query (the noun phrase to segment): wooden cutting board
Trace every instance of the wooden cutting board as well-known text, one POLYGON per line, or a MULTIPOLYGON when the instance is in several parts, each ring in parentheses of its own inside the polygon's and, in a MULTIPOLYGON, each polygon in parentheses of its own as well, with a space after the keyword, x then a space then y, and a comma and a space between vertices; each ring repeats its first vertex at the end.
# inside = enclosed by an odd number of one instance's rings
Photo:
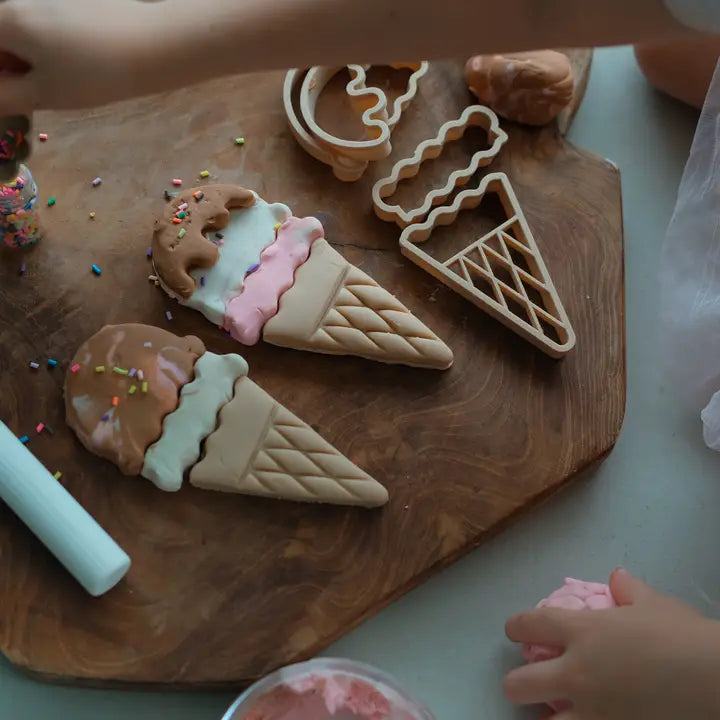
MULTIPOLYGON (((578 346, 563 362, 550 360, 406 260, 397 251, 398 229, 374 218, 369 188, 391 165, 385 161, 358 184, 342 184, 298 147, 287 129, 281 101, 282 73, 233 79, 80 115, 41 115, 35 126, 51 137, 38 145, 31 165, 45 199, 54 194, 58 204, 42 211, 48 237, 34 250, 0 252, 0 416, 17 434, 31 434, 30 447, 133 558, 130 574, 102 599, 90 599, 8 509, 0 504, 0 649, 15 665, 41 679, 97 685, 134 684, 189 688, 240 686, 281 665, 309 657, 559 489, 581 470, 602 459, 614 445, 622 422, 625 396, 623 250, 619 172, 610 163, 570 146, 555 129, 527 130, 504 123, 511 140, 492 169, 507 170, 576 331, 578 346), (244 352, 253 379, 389 488, 391 503, 380 511, 319 507, 225 495, 188 488, 166 495, 142 479, 127 478, 83 449, 63 422, 62 375, 78 344, 104 324, 130 321, 151 323, 200 336, 213 352, 244 352), (173 303, 146 279, 150 269, 145 253, 164 190, 176 176, 189 187, 206 167, 217 181, 239 183, 257 190, 268 201, 286 201, 297 215, 316 214, 339 250, 396 294, 455 350, 455 366, 445 373, 386 366, 354 358, 328 357, 260 345, 244 350, 198 315, 173 303), (39 421, 53 425, 56 434, 32 434, 39 421), (92 262, 104 269, 101 278, 90 273, 92 262), (59 360, 56 370, 44 367, 49 356, 59 360), (232 144, 238 134, 247 138, 244 148, 232 144), (40 371, 28 370, 29 360, 42 362, 40 371), (25 277, 17 273, 22 259, 28 264, 25 277)), ((470 102, 458 64, 435 64, 395 135, 395 159, 405 155, 470 102)), ((401 191, 406 199, 466 160, 478 138, 471 133, 401 191)), ((477 238, 497 209, 464 212, 455 225, 438 233, 437 242, 477 238)), ((339 121, 332 110, 320 108, 327 122, 339 121)))

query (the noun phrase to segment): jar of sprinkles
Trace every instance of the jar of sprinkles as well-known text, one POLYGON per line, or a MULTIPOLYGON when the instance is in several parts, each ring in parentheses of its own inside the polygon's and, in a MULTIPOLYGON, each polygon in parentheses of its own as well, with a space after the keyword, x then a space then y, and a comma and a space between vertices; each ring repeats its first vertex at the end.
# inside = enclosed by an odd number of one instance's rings
POLYGON ((36 207, 38 196, 37 186, 28 168, 24 165, 20 165, 17 177, 12 181, 6 184, 0 184, 0 230, 4 244, 11 247, 24 247, 35 244, 40 238, 40 231, 36 207))

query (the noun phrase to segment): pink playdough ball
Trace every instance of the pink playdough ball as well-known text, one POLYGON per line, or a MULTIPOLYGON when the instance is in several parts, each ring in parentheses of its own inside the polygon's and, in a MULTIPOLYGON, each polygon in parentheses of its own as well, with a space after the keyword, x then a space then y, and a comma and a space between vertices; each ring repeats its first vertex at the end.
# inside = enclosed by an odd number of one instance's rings
MULTIPOLYGON (((538 608, 550 607, 571 610, 602 610, 617 607, 608 585, 600 583, 587 582, 566 577, 564 585, 538 604, 538 608)), ((529 663, 541 662, 558 657, 562 651, 557 648, 525 644, 523 648, 523 657, 529 663)), ((559 711, 570 706, 566 701, 557 701, 548 704, 555 710, 559 711)))
MULTIPOLYGON (((571 610, 599 610, 612 608, 616 605, 608 585, 600 583, 587 582, 566 577, 564 585, 538 604, 538 608, 550 607, 571 610)), ((522 647, 524 659, 528 662, 533 663, 558 657, 561 653, 559 649, 542 646, 526 645, 522 647)))

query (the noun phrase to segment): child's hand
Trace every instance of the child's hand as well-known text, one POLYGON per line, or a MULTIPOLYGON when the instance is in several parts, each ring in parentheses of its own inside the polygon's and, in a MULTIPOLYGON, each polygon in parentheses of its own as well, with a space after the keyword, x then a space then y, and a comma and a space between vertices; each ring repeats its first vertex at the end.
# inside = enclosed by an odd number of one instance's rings
POLYGON ((14 75, 0 77, 0 115, 27 113, 38 108, 62 109, 99 105, 111 101, 154 91, 152 53, 163 38, 160 8, 163 4, 140 2, 136 0, 1 0, 0 5, 0 70, 14 75), (18 64, 9 62, 8 52, 25 61, 31 69, 23 74, 18 74, 18 64))
POLYGON ((611 589, 619 608, 595 611, 536 610, 516 616, 507 622, 506 633, 512 641, 564 648, 564 653, 559 658, 512 670, 505 679, 505 691, 510 700, 523 705, 567 699, 574 707, 555 716, 555 720, 636 720, 641 717, 656 720, 703 720, 720 717, 720 624, 705 618, 693 609, 659 594, 624 571, 618 569, 611 578, 611 589))

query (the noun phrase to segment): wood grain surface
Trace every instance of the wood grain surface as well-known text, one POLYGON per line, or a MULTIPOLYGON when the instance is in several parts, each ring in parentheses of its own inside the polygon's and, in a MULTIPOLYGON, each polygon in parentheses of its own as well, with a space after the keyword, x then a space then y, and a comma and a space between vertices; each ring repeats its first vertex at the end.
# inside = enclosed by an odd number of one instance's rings
MULTIPOLYGON (((44 200, 54 194, 57 204, 42 211, 47 237, 35 249, 0 251, 0 416, 17 434, 31 434, 30 447, 133 558, 130 573, 118 587, 100 599, 89 598, 7 508, 0 506, 0 649, 18 667, 46 680, 94 685, 151 685, 182 688, 239 687, 283 664, 307 658, 550 495, 613 448, 621 426, 625 399, 623 248, 619 172, 610 163, 568 145, 556 128, 529 131, 504 123, 511 140, 490 170, 507 170, 578 336, 577 348, 563 361, 550 360, 403 258, 397 249, 398 229, 375 218, 370 204, 370 183, 388 173, 389 158, 356 184, 342 184, 298 147, 286 128, 281 99, 281 73, 232 79, 79 115, 40 115, 35 128, 50 135, 48 143, 37 144, 31 164, 44 200), (252 378, 390 489, 390 504, 379 511, 310 506, 224 495, 187 487, 166 495, 144 480, 122 477, 113 466, 86 453, 63 422, 62 373, 78 345, 105 323, 145 322, 200 336, 213 352, 244 352, 252 378), (287 201, 297 215, 314 214, 325 224, 327 237, 345 256, 390 289, 454 349, 456 362, 448 372, 425 371, 258 345, 246 351, 191 310, 179 307, 146 279, 151 269, 145 255, 164 190, 178 176, 190 187, 206 167, 214 180, 255 188, 267 201, 287 201), (32 433, 39 421, 53 425, 54 435, 32 433), (244 148, 232 144, 238 134, 247 138, 244 148), (49 356, 59 360, 57 369, 44 366, 49 356), (102 277, 92 275, 91 263, 103 267, 102 277), (30 359, 43 364, 39 372, 28 369, 30 359)), ((435 64, 396 132, 394 160, 404 156, 470 102, 459 63, 435 64)), ((468 157, 479 138, 471 133, 399 190, 409 200, 468 157)), ((497 210, 465 212, 431 241, 452 244, 476 238, 497 210)), ((319 115, 330 124, 336 113, 327 102, 319 115)))

